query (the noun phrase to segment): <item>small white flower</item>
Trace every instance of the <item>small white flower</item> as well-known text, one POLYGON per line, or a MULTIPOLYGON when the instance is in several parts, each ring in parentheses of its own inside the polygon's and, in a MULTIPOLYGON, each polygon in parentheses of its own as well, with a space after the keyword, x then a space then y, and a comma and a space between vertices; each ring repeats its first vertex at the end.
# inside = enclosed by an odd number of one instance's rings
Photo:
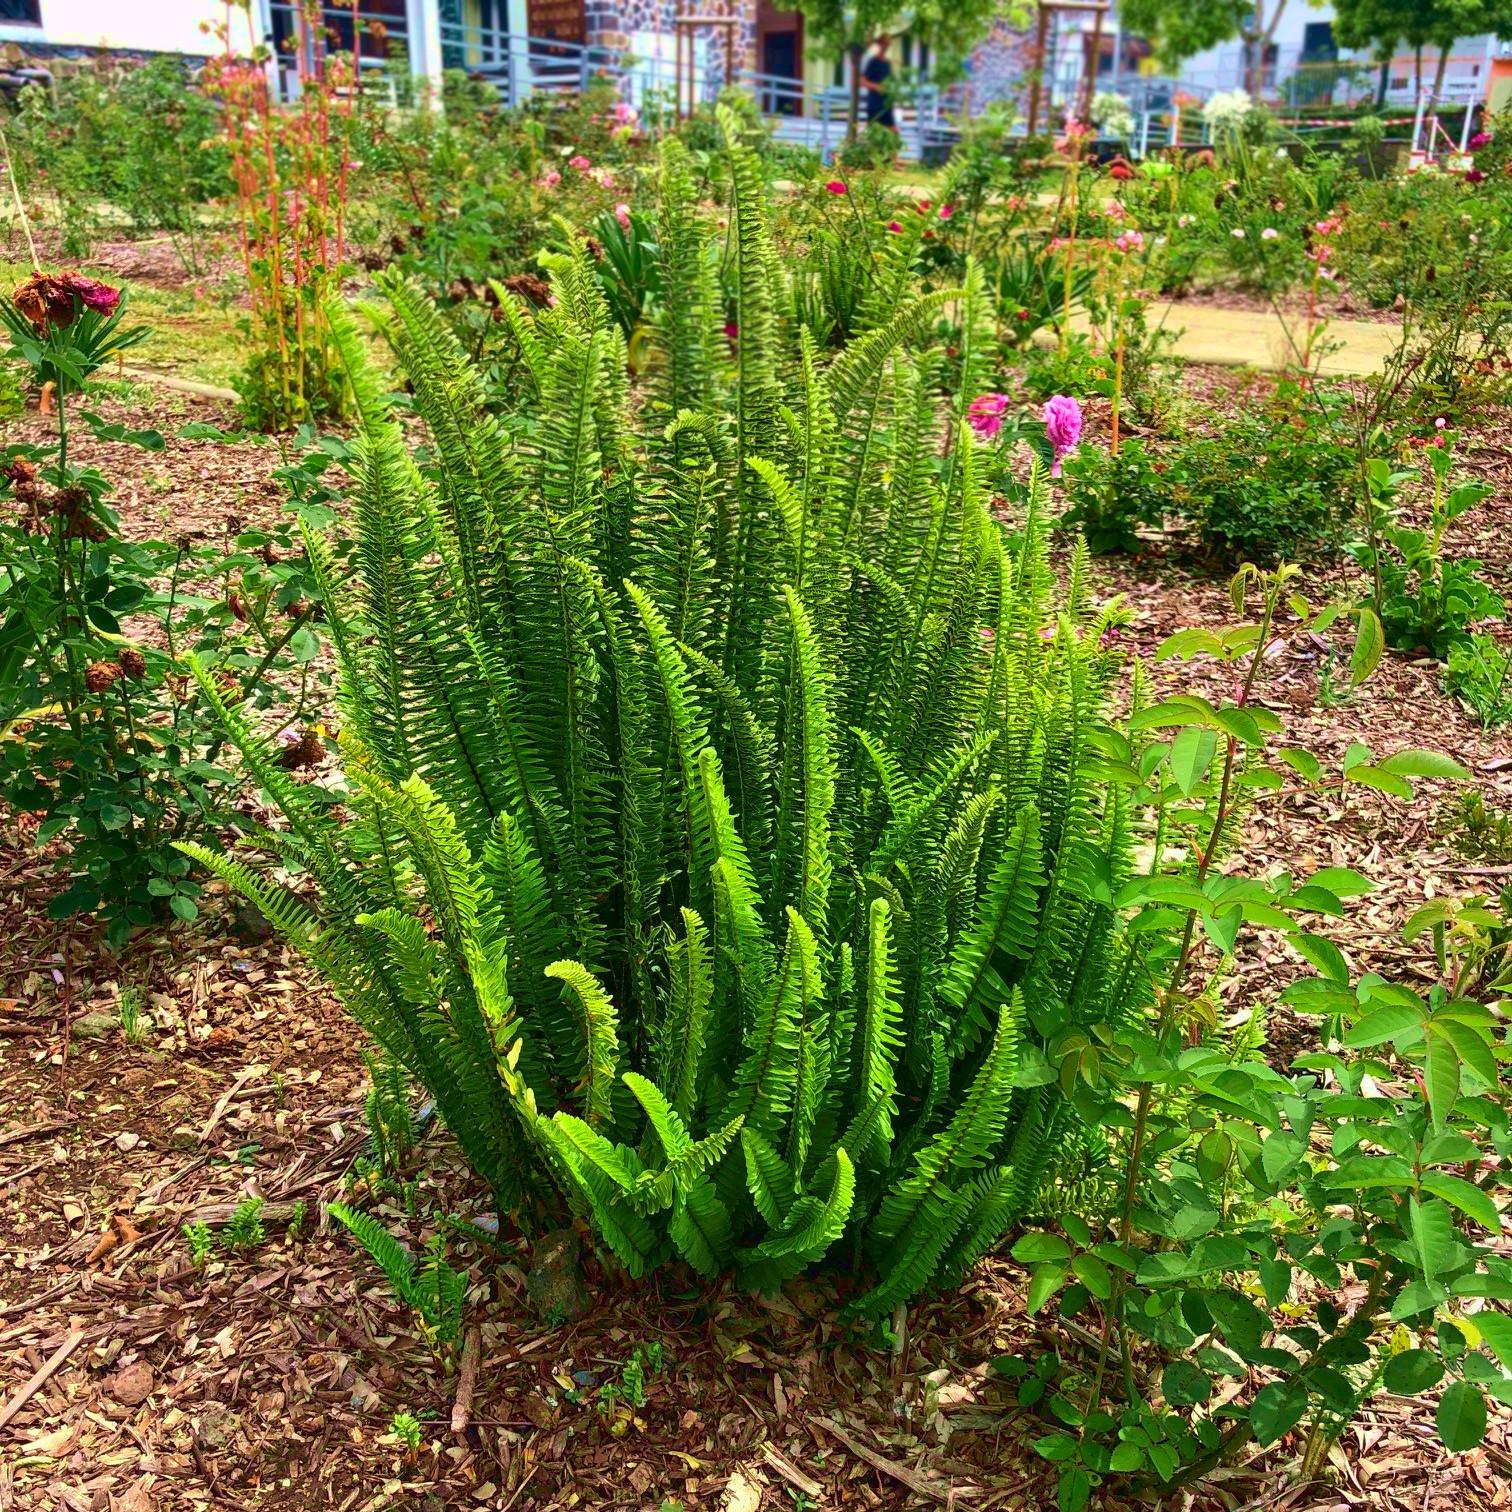
POLYGON ((1231 232, 1231 236, 1235 239, 1243 240, 1246 236, 1246 231, 1241 227, 1234 227, 1231 232))
POLYGON ((1268 226, 1261 231, 1261 239, 1268 241, 1278 239, 1279 233, 1276 228, 1268 226))

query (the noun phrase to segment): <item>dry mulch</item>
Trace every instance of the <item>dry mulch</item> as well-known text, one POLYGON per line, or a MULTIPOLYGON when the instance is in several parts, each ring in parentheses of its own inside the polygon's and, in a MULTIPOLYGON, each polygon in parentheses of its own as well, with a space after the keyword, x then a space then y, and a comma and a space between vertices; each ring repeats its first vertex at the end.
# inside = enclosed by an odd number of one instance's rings
MULTIPOLYGON (((199 923, 106 954, 86 924, 45 919, 54 880, 15 820, 0 829, 0 903, 8 926, 0 973, 0 1508, 143 1512, 183 1508, 625 1508, 964 1507, 1030 1509, 1053 1504, 1048 1469, 1027 1446, 1046 1426, 1014 1406, 990 1361, 1046 1347, 1037 1325, 1022 1314, 1022 1273, 1008 1261, 985 1264, 962 1295, 916 1307, 896 1340, 837 1329, 830 1281, 796 1287, 769 1304, 671 1276, 635 1285, 584 1261, 590 1311, 575 1321, 538 1313, 531 1247, 466 1228, 487 1206, 441 1132, 428 1134, 411 1184, 376 1187, 357 1170, 368 1141, 361 1108, 366 1079, 357 1031, 306 968, 213 893, 199 923), (417 1247, 428 1225, 411 1213, 451 1215, 453 1258, 470 1269, 469 1332, 461 1370, 440 1364, 364 1257, 320 1223, 321 1203, 343 1196, 362 1201, 417 1247), (247 1196, 264 1197, 264 1241, 194 1267, 180 1229, 198 1218, 220 1229, 247 1196), (600 1406, 637 1347, 660 1342, 666 1359, 640 1408, 600 1406), (400 1409, 422 1419, 425 1444, 411 1457, 386 1431, 400 1409), (139 1003, 145 1034, 132 1044, 121 1029, 121 996, 139 1003)), ((1383 885, 1346 920, 1323 923, 1359 966, 1420 973, 1421 957, 1395 943, 1402 918, 1423 896, 1496 887, 1503 871, 1463 860, 1443 835, 1444 787, 1426 783, 1410 806, 1363 792, 1262 802, 1246 829, 1244 866, 1355 864, 1383 885)), ((1482 1449, 1454 1459, 1437 1447, 1428 1402, 1381 1397, 1343 1439, 1325 1485, 1289 1485, 1286 1449, 1215 1476, 1188 1506, 1486 1510, 1512 1505, 1512 1426, 1500 1412, 1482 1449)), ((1317 698, 1322 648, 1294 636, 1262 694, 1326 763, 1357 737, 1382 754, 1407 744, 1448 749, 1512 799, 1512 754, 1442 695, 1434 666, 1391 658, 1347 706, 1325 709, 1317 698)), ((270 446, 175 442, 156 455, 80 437, 80 452, 119 480, 131 534, 183 528, 218 538, 228 513, 254 524, 279 510, 270 446)), ((1126 592, 1136 613, 1130 639, 1147 651, 1175 627, 1230 619, 1223 580, 1199 576, 1164 548, 1097 566, 1106 590, 1126 592)), ((1242 960, 1229 993, 1235 1005, 1266 997, 1299 969, 1280 940, 1264 939, 1242 960)), ((1504 583, 1509 576, 1506 472, 1488 445, 1484 460, 1500 489, 1479 523, 1477 548, 1504 583)), ((156 401, 103 411, 171 434, 186 415, 230 421, 203 407, 156 401)), ((1224 690, 1210 672, 1169 662, 1158 673, 1162 690, 1224 690)), ((1311 1027, 1275 1013, 1271 1035, 1288 1050, 1306 1043, 1311 1027)), ((1193 388, 1217 397, 1228 375, 1192 373, 1193 388)))

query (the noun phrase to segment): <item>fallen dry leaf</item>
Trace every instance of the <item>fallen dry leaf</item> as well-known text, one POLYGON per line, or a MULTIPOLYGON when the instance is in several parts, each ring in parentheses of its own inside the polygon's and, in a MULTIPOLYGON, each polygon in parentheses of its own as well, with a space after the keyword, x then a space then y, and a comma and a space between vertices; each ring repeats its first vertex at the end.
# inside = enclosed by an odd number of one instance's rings
POLYGON ((748 1477, 742 1469, 736 1468, 728 1479, 724 1496, 720 1506, 722 1512, 758 1512, 762 1498, 761 1485, 748 1477))

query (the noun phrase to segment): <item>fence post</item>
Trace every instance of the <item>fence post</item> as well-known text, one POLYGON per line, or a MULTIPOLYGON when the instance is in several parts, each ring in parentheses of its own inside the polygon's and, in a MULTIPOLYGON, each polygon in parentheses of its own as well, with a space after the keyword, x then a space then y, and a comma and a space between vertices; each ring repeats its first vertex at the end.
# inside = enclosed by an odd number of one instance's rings
POLYGON ((443 56, 439 0, 407 0, 406 12, 407 36, 411 71, 422 83, 422 97, 431 109, 440 112, 443 107, 443 56))

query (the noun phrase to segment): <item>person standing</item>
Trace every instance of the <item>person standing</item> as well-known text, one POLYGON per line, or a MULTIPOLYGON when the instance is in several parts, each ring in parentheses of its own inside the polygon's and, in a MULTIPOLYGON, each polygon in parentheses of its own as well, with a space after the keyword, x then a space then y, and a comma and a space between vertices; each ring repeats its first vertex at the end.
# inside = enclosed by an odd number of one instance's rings
POLYGON ((890 37, 884 34, 875 41, 873 53, 862 69, 862 84, 865 91, 866 115, 867 124, 878 123, 890 130, 897 131, 889 84, 894 71, 888 57, 890 37))

